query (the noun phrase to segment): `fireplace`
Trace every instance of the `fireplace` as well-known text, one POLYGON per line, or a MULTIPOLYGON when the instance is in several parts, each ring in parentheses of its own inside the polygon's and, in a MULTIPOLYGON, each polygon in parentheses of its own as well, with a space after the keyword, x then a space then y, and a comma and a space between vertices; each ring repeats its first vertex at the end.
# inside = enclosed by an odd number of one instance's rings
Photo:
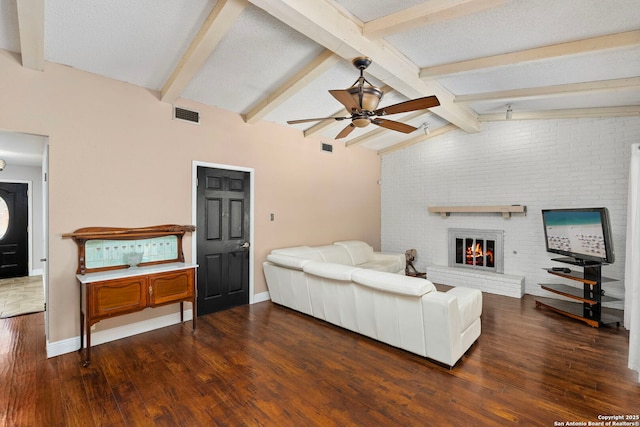
POLYGON ((499 273, 503 273, 503 230, 497 230, 455 229, 448 229, 448 261, 449 267, 464 268, 499 273))

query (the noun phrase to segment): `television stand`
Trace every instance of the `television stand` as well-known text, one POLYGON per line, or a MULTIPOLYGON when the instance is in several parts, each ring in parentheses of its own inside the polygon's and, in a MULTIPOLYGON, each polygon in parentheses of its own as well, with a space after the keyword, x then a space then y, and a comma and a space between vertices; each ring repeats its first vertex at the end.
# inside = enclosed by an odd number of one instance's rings
POLYGON ((560 283, 540 284, 540 288, 575 301, 570 301, 540 297, 536 297, 536 308, 544 307, 558 313, 584 322, 593 327, 614 323, 619 326, 623 319, 623 311, 602 307, 603 302, 617 301, 619 299, 603 295, 602 283, 616 280, 601 276, 601 263, 589 261, 577 260, 573 258, 557 258, 552 260, 582 267, 583 272, 570 270, 569 272, 557 271, 550 268, 544 269, 550 274, 567 279, 583 283, 582 288, 560 283))
POLYGON ((564 257, 560 258, 553 258, 552 261, 555 261, 569 264, 579 266, 600 266, 605 265, 600 262, 580 259, 575 258, 571 257, 564 257))

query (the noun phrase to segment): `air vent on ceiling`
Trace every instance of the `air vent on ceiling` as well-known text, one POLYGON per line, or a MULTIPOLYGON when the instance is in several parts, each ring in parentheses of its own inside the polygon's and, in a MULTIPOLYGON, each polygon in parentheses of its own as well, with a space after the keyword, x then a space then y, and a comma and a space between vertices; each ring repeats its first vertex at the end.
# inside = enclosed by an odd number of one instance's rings
POLYGON ((178 107, 174 107, 174 119, 176 119, 192 123, 199 124, 199 112, 185 109, 178 107))
POLYGON ((321 149, 323 150, 321 151, 332 152, 333 150, 333 146, 331 144, 323 143, 322 144, 321 149))

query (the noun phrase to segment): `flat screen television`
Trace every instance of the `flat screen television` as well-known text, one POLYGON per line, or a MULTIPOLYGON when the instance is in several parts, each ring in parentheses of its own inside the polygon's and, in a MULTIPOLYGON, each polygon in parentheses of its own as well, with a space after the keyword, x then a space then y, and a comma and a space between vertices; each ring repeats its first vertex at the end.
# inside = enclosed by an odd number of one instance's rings
POLYGON ((604 208, 571 208, 569 209, 543 209, 542 214, 545 236, 546 250, 551 253, 556 253, 570 258, 557 260, 580 265, 597 264, 612 264, 615 258, 608 210, 604 208))

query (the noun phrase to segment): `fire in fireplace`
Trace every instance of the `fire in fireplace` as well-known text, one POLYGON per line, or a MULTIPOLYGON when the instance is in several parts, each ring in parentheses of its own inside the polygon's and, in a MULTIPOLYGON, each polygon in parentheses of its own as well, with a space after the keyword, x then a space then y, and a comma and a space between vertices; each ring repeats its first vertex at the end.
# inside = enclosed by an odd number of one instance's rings
POLYGON ((449 229, 449 266, 454 267, 470 268, 501 273, 503 272, 503 231, 499 230, 481 230, 459 229, 449 229))
POLYGON ((456 264, 463 263, 473 266, 484 266, 494 268, 495 266, 494 258, 495 246, 495 240, 490 240, 467 238, 456 238, 456 264))

